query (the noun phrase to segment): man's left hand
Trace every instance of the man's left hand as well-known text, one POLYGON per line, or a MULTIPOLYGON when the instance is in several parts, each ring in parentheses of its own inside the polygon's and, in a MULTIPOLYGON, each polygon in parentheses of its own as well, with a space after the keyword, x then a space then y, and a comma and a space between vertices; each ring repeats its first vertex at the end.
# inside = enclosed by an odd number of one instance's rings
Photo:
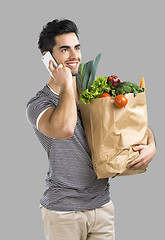
POLYGON ((155 155, 156 153, 156 147, 154 143, 146 145, 142 145, 134 146, 133 149, 135 151, 139 151, 140 154, 138 158, 133 161, 129 164, 127 166, 129 170, 136 170, 146 167, 151 161, 155 155))

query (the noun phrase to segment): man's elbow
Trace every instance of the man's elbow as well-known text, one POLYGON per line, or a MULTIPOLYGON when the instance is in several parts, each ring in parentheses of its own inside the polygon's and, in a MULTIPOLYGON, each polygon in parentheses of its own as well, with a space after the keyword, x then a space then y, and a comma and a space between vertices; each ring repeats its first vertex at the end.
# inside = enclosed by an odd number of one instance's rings
POLYGON ((71 138, 74 134, 74 129, 75 131, 74 127, 68 127, 64 130, 63 134, 65 139, 67 139, 71 138))
POLYGON ((74 132, 75 128, 71 125, 72 126, 66 125, 65 126, 61 126, 57 129, 56 127, 56 129, 52 129, 52 137, 56 139, 60 139, 65 140, 70 139, 74 134, 74 132))
POLYGON ((50 125, 45 127, 44 125, 44 127, 40 125, 41 126, 37 129, 45 135, 51 138, 58 139, 60 139, 64 140, 68 139, 72 137, 74 133, 74 127, 72 126, 57 126, 59 127, 50 126, 50 125))

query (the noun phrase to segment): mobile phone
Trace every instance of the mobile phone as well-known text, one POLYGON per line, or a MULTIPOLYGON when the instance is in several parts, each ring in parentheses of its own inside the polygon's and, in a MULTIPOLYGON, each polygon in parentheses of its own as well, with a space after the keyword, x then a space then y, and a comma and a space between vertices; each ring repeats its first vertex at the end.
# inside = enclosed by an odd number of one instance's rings
POLYGON ((58 66, 58 65, 53 57, 49 51, 44 55, 41 57, 43 58, 41 58, 48 71, 53 78, 54 78, 54 77, 49 69, 49 61, 52 60, 55 68, 58 66))

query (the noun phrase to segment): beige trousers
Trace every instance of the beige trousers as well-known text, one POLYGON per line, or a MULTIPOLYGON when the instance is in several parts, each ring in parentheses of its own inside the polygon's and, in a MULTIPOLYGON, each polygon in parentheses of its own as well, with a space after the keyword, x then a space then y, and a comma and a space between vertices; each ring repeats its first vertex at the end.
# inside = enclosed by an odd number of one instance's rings
POLYGON ((114 216, 114 206, 112 200, 108 205, 98 208, 94 210, 76 212, 64 213, 57 213, 54 211, 49 210, 40 205, 42 213, 42 217, 44 224, 44 229, 46 240, 115 240, 114 216))

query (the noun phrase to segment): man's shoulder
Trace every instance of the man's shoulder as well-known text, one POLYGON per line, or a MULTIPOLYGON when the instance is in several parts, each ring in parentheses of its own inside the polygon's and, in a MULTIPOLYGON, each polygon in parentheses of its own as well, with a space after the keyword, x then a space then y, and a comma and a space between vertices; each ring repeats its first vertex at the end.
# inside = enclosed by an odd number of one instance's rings
POLYGON ((27 106, 33 102, 38 100, 41 99, 49 97, 48 96, 48 92, 47 85, 45 85, 42 89, 37 92, 33 97, 31 97, 27 103, 27 106))

